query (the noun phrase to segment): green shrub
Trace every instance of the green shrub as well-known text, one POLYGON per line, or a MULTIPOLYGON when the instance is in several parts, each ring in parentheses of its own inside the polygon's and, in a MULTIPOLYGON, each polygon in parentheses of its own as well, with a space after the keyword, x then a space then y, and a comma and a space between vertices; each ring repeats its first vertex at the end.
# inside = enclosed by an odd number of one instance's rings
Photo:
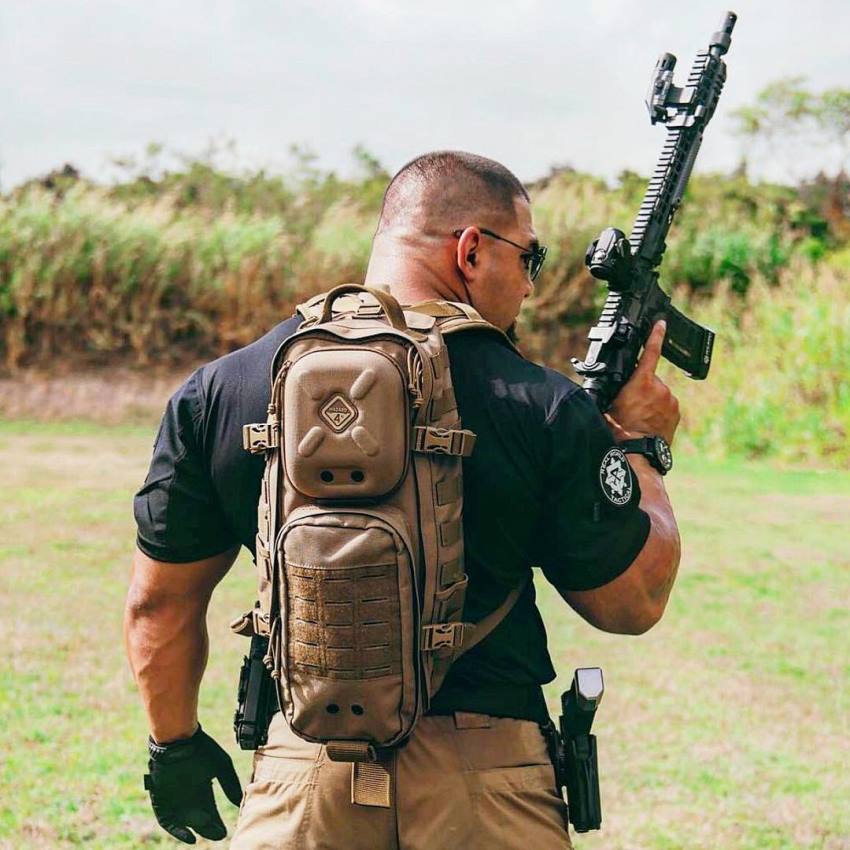
POLYGON ((757 279, 743 300, 724 287, 710 300, 688 304, 686 311, 718 332, 711 373, 705 382, 690 381, 665 363, 661 371, 680 397, 683 413, 683 442, 693 449, 715 455, 769 456, 786 461, 825 461, 846 465, 850 460, 850 293, 844 276, 823 265, 817 270, 800 263, 784 271, 777 286, 757 279))

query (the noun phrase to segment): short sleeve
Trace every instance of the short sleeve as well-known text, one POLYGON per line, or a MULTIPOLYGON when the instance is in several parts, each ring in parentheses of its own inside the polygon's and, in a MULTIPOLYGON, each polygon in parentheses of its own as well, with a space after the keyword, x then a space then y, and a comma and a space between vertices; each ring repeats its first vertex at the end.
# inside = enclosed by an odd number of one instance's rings
POLYGON ((137 544, 140 550, 152 558, 166 562, 188 562, 210 557, 231 548, 237 542, 218 504, 200 440, 204 415, 201 393, 200 372, 195 372, 170 400, 159 428, 147 477, 134 499, 134 513, 137 526, 137 544))
POLYGON ((607 423, 587 394, 579 390, 562 400, 546 422, 550 460, 544 497, 544 518, 541 566, 547 579, 560 590, 588 590, 607 584, 626 570, 642 549, 650 530, 650 518, 639 506, 641 493, 638 480, 623 452, 618 448, 607 423))

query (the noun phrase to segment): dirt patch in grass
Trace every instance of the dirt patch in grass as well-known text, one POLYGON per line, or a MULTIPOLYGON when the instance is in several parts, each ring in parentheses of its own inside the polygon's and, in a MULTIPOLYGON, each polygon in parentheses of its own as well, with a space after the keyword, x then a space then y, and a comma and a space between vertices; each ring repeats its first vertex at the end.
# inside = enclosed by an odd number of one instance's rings
POLYGON ((838 523, 847 523, 850 516, 850 495, 844 494, 806 494, 800 495, 771 493, 762 495, 758 500, 760 504, 776 512, 776 516, 781 517, 795 518, 798 523, 802 517, 808 521, 815 520, 819 522, 838 523))
POLYGON ((168 399, 196 366, 190 365, 184 369, 140 371, 124 367, 80 372, 50 373, 38 370, 25 370, 0 379, 0 418, 45 421, 81 420, 108 424, 157 422, 168 399))

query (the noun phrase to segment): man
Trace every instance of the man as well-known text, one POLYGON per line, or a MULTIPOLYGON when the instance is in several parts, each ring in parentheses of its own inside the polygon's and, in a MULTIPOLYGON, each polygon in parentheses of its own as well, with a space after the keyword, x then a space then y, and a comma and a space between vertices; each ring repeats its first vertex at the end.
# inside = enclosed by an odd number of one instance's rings
MULTIPOLYGON (((679 535, 661 476, 642 455, 623 455, 616 442, 634 437, 659 435, 671 443, 679 420, 677 400, 654 374, 665 330, 661 322, 652 333, 637 370, 612 407, 606 422, 583 391, 563 375, 524 360, 489 334, 466 332, 448 337, 452 376, 463 425, 478 434, 475 452, 464 463, 464 541, 469 582, 466 617, 475 621, 496 608, 519 579, 537 565, 569 605, 594 626, 610 632, 638 635, 656 623, 663 613, 679 562, 679 535)), ((364 808, 350 802, 350 765, 327 760, 323 747, 302 741, 289 730, 279 712, 272 720, 268 745, 257 753, 232 847, 255 848, 527 848, 569 848, 563 803, 555 792, 553 772, 540 726, 548 718, 540 686, 555 677, 531 583, 512 611, 490 636, 456 663, 410 739, 393 757, 393 808, 364 808)), ((160 823, 184 842, 195 840, 188 827, 209 838, 222 838, 225 831, 211 798, 210 779, 217 776, 231 801, 239 802, 239 786, 228 756, 197 725, 197 696, 207 654, 205 615, 211 592, 233 563, 240 545, 253 548, 263 459, 241 452, 241 425, 264 419, 269 396, 268 367, 276 348, 300 323, 293 317, 253 344, 198 370, 172 398, 162 422, 147 480, 135 499, 138 544, 126 614, 126 645, 150 722, 152 799, 160 823)), ((498 163, 471 154, 437 151, 405 165, 387 188, 365 283, 388 286, 402 304, 438 299, 470 303, 489 322, 509 333, 542 261, 527 194, 514 175, 498 163)))

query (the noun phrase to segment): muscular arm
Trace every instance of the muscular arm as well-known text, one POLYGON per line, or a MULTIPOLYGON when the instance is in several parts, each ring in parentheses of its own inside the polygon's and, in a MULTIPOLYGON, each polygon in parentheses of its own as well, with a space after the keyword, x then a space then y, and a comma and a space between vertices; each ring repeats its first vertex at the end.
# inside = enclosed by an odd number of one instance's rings
POLYGON ((561 595, 575 611, 594 626, 608 632, 623 634, 642 634, 660 620, 666 606, 676 575, 680 557, 680 540, 676 521, 660 474, 652 468, 647 459, 641 456, 628 455, 632 468, 639 479, 641 490, 640 507, 649 515, 651 523, 650 533, 640 553, 624 573, 602 587, 586 591, 562 591, 561 595))
MULTIPOLYGON (((628 454, 629 462, 639 481, 641 492, 640 506, 650 517, 650 533, 641 551, 624 573, 602 587, 585 591, 565 591, 560 595, 588 622, 605 631, 624 634, 642 634, 659 621, 665 609, 677 572, 681 551, 678 527, 661 476, 642 455, 628 454)), ((651 334, 635 373, 619 394, 606 417, 617 441, 648 435, 662 435, 671 445, 680 419, 678 400, 655 373, 662 347, 665 329, 664 323, 658 323, 651 334)))
POLYGON ((215 556, 191 563, 172 564, 153 560, 137 549, 133 561, 131 581, 125 609, 124 626, 125 643, 131 667, 137 682, 148 718, 151 734, 156 742, 165 742, 191 736, 197 727, 197 709, 199 686, 207 662, 208 640, 205 615, 212 592, 234 561, 239 548, 235 548, 215 556))

